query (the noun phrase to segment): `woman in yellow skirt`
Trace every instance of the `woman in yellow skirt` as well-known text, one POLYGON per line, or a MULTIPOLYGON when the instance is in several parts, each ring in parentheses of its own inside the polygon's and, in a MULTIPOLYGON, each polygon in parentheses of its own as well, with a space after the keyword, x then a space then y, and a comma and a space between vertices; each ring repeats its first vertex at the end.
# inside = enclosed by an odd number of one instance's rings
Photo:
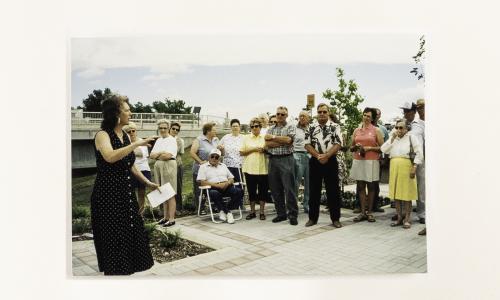
POLYGON ((412 201, 418 198, 416 175, 417 165, 423 163, 423 156, 422 147, 419 143, 417 138, 408 133, 409 126, 404 118, 396 123, 395 129, 391 137, 381 147, 381 151, 390 155, 389 198, 396 201, 397 221, 390 225, 395 226, 403 225, 403 228, 407 229, 411 227, 411 217, 412 201), (414 153, 414 155, 409 154, 414 153))

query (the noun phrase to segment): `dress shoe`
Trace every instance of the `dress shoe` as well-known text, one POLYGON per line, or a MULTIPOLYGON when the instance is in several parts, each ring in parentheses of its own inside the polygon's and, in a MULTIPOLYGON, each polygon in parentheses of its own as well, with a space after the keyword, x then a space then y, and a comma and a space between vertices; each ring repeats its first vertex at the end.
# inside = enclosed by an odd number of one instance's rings
POLYGON ((272 222, 275 223, 281 222, 287 220, 287 217, 285 216, 281 217, 283 216, 278 216, 274 218, 273 217, 272 222))
POLYGON ((335 221, 331 224, 336 228, 341 228, 342 226, 342 225, 339 221, 335 221))
POLYGON ((421 224, 425 224, 425 218, 419 218, 419 223, 421 224))
POLYGON ((418 231, 418 235, 426 235, 426 228, 425 228, 419 232, 418 231))
POLYGON ((309 227, 317 224, 318 223, 311 220, 308 220, 306 224, 305 223, 305 227, 309 227))
POLYGON ((246 220, 250 220, 254 218, 256 218, 256 213, 254 212, 252 212, 246 216, 246 220))
POLYGON ((168 221, 161 226, 165 227, 169 227, 174 225, 177 223, 174 221, 168 221))
POLYGON ((290 218, 290 221, 289 221, 291 225, 298 225, 298 222, 296 218, 290 218))

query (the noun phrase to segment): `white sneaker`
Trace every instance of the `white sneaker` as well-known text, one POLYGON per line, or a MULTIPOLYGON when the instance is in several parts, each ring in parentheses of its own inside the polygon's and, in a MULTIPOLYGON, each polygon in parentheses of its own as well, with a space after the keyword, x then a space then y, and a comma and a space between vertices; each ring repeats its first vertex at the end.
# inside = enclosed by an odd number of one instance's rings
POLYGON ((227 221, 229 224, 233 224, 234 222, 234 218, 232 213, 230 211, 227 215, 227 221))
POLYGON ((221 221, 225 221, 227 220, 226 215, 226 213, 225 212, 221 210, 219 213, 219 218, 221 221))

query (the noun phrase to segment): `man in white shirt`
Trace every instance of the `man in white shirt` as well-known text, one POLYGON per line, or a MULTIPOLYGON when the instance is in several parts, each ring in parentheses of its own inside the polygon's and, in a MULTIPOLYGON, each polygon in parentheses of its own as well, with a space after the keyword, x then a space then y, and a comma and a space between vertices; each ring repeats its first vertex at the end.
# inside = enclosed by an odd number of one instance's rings
MULTIPOLYGON (((425 224, 425 155, 424 153, 424 159, 422 163, 417 167, 417 183, 418 191, 417 212, 418 218, 419 216, 420 223, 425 224)), ((419 120, 413 124, 412 122, 412 128, 411 132, 417 137, 425 154, 425 100, 423 99, 419 99, 416 104, 417 110, 419 116, 419 120)), ((421 235, 426 235, 426 227, 417 234, 421 235)))
POLYGON ((234 218, 231 212, 231 209, 237 209, 242 203, 243 194, 241 189, 236 188, 233 184, 234 182, 234 177, 225 164, 219 162, 221 151, 215 148, 209 152, 209 161, 201 165, 198 174, 197 179, 200 183, 200 186, 204 186, 208 185, 212 187, 209 190, 210 199, 213 201, 219 210, 219 219, 222 221, 226 221, 231 224, 234 224, 234 218), (225 204, 222 197, 230 197, 231 199, 229 203, 225 204))

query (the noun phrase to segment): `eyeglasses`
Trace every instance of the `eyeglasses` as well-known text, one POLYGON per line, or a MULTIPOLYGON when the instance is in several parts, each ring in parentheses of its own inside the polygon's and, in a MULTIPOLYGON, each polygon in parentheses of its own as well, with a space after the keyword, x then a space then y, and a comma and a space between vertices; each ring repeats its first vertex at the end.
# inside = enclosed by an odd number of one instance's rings
POLYGON ((282 113, 276 113, 277 116, 286 116, 286 114, 282 113))
POLYGON ((178 132, 181 130, 178 128, 173 127, 173 128, 170 129, 178 132))
POLYGON ((134 132, 135 134, 136 130, 128 130, 127 133, 133 133, 134 132))
POLYGON ((254 128, 259 128, 262 126, 258 125, 254 125, 249 127, 253 129, 254 128))
POLYGON ((168 130, 168 127, 159 127, 159 130, 168 130))
POLYGON ((278 122, 276 121, 269 121, 270 124, 274 124, 278 122))
POLYGON ((212 155, 209 157, 212 159, 218 159, 219 157, 219 155, 214 155, 216 154, 212 155))
POLYGON ((321 114, 328 114, 328 111, 319 111, 316 113, 321 114))
POLYGON ((405 127, 400 126, 396 126, 395 129, 399 130, 400 128, 401 130, 405 128, 405 127))

